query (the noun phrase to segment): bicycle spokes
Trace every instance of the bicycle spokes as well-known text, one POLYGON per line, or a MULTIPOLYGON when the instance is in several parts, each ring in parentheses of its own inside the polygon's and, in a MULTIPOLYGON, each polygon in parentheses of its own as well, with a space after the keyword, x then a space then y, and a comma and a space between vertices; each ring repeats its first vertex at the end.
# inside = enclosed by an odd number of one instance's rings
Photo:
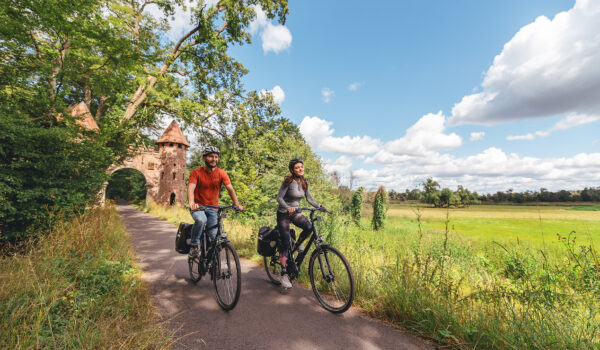
POLYGON ((314 252, 309 265, 309 273, 314 294, 317 298, 324 308, 332 312, 337 313, 346 311, 352 303, 354 295, 354 283, 349 264, 340 252, 331 247, 325 247, 314 252))
POLYGON ((216 254, 213 265, 213 271, 212 276, 218 302, 221 307, 226 310, 230 310, 235 306, 239 299, 241 288, 241 270, 239 260, 235 251, 229 243, 225 243, 221 247, 216 249, 216 254))

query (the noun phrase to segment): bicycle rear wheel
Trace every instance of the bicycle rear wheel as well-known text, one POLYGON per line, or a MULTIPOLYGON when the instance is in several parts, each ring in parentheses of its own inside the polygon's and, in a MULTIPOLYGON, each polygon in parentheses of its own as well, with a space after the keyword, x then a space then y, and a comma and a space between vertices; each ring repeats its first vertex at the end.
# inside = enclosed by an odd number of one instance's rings
POLYGON ((239 300, 241 289, 241 268, 239 258, 231 243, 223 243, 216 247, 216 252, 212 268, 212 278, 216 293, 217 302, 222 309, 228 311, 234 308, 239 300))
POLYGON ((354 283, 351 269, 349 264, 343 255, 335 248, 328 246, 323 246, 319 249, 315 249, 311 256, 309 264, 309 276, 313 291, 320 304, 327 310, 333 313, 341 313, 346 311, 351 305, 355 296, 354 283))
POLYGON ((200 262, 200 258, 198 257, 188 257, 188 264, 190 276, 190 278, 192 282, 197 283, 202 278, 203 274, 203 273, 200 262))
POLYGON ((271 257, 263 257, 263 263, 268 277, 271 282, 276 285, 280 285, 281 284, 279 276, 280 276, 280 268, 281 264, 279 262, 279 255, 277 254, 271 257))

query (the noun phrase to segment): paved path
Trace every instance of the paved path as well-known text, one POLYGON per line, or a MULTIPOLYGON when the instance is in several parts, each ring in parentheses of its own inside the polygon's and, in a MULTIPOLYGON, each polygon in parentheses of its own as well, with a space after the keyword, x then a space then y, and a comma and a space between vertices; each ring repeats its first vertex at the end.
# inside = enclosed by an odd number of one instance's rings
POLYGON ((214 299, 214 290, 207 274, 197 285, 188 281, 187 257, 174 251, 175 226, 127 205, 119 205, 118 210, 132 239, 134 249, 144 272, 144 279, 148 282, 162 317, 167 320, 167 327, 176 331, 175 335, 178 339, 174 349, 330 349, 434 349, 431 345, 377 321, 371 319, 352 309, 341 315, 334 315, 321 308, 311 290, 296 286, 287 293, 269 282, 263 268, 246 259, 241 259, 242 269, 242 294, 236 308, 229 312, 222 311, 214 299))

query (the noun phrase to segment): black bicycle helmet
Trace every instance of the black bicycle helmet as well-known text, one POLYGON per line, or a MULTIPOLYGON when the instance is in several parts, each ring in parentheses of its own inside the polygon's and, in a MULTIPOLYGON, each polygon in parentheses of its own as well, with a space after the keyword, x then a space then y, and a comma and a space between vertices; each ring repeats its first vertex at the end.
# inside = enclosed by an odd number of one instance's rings
POLYGON ((302 163, 303 165, 303 160, 300 158, 294 158, 290 160, 288 168, 289 168, 290 172, 294 172, 293 171, 294 166, 298 163, 302 163))
POLYGON ((208 146, 204 148, 203 153, 203 157, 209 154, 214 153, 220 154, 220 152, 218 148, 214 146, 208 146))

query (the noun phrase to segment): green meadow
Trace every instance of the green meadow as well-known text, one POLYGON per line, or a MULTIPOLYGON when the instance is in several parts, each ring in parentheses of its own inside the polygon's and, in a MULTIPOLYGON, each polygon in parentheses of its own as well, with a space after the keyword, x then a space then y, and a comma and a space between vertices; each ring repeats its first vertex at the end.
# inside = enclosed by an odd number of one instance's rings
MULTIPOLYGON (((540 205, 536 206, 496 205, 477 205, 465 208, 451 209, 425 207, 419 204, 392 204, 388 211, 388 223, 390 227, 396 227, 400 229, 414 230, 417 226, 417 215, 421 215, 421 222, 423 229, 435 232, 444 232, 448 223, 448 230, 460 237, 468 240, 485 242, 494 241, 501 243, 508 243, 520 241, 532 246, 554 246, 559 244, 557 233, 564 237, 573 231, 579 244, 600 244, 600 206, 588 205, 540 205)), ((364 210, 364 215, 369 215, 368 211, 364 210)))

